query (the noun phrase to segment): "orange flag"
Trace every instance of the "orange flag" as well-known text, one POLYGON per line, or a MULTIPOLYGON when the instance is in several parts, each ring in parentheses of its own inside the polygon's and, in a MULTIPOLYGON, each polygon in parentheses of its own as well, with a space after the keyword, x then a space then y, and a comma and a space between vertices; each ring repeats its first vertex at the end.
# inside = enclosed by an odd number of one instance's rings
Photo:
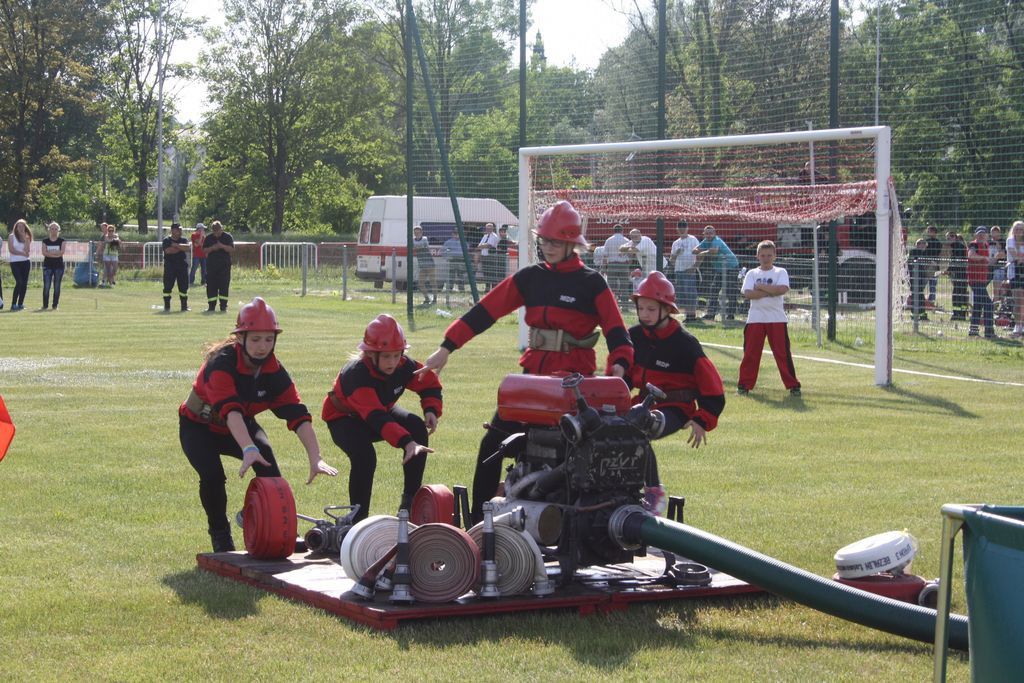
POLYGON ((2 396, 0 396, 0 461, 2 461, 15 434, 15 427, 11 419, 3 400, 2 396))

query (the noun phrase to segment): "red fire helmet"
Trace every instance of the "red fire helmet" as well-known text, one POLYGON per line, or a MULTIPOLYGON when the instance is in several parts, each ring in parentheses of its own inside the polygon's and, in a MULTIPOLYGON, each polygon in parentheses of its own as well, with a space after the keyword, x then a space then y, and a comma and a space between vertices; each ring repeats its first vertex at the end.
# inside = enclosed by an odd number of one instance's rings
POLYGON ((239 310, 234 333, 257 331, 272 331, 279 334, 282 330, 278 323, 276 315, 272 308, 260 297, 255 297, 251 302, 245 305, 239 310))
POLYGON ((582 232, 582 224, 581 217, 569 201, 560 200, 543 213, 535 231, 537 235, 545 239, 565 241, 583 245, 587 244, 582 232))
POLYGON ((384 352, 403 351, 409 347, 401 327, 393 317, 387 314, 381 314, 368 324, 364 333, 364 340, 357 346, 361 351, 384 352))
POLYGON ((674 287, 670 280, 660 271, 654 271, 641 281, 636 292, 631 296, 635 303, 638 298, 650 298, 668 307, 672 313, 678 313, 678 308, 675 303, 675 296, 674 287))

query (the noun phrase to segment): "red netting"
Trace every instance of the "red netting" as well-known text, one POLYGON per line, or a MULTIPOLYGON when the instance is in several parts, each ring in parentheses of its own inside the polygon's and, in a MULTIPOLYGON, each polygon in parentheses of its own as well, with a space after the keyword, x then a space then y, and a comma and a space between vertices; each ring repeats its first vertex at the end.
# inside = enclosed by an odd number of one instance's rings
POLYGON ((592 190, 573 189, 543 190, 534 192, 534 208, 536 217, 558 200, 568 200, 587 219, 614 222, 650 218, 673 220, 698 216, 715 216, 753 222, 821 222, 875 211, 876 183, 871 181, 796 186, 790 185, 739 187, 592 190))

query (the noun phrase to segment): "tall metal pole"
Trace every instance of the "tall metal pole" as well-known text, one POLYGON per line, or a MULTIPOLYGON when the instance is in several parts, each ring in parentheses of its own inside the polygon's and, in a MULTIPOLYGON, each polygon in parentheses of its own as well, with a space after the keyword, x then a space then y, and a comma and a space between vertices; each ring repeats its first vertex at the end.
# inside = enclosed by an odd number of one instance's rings
MULTIPOLYGON (((658 0, 658 64, 657 87, 658 104, 657 121, 657 140, 664 140, 667 136, 666 113, 666 82, 667 70, 666 63, 667 41, 667 0, 658 0)), ((665 231, 665 224, 664 217, 658 217, 656 221, 656 262, 655 270, 663 270, 665 231)), ((658 180, 660 184, 664 183, 663 157, 659 152, 658 165, 658 180)))
POLYGON ((156 45, 156 53, 158 61, 158 91, 156 145, 157 153, 157 177, 156 182, 157 204, 157 241, 162 241, 164 237, 162 220, 163 216, 163 104, 164 68, 163 21, 162 1, 157 2, 157 23, 155 35, 156 45))
MULTIPOLYGON (((414 189, 413 176, 414 168, 413 145, 413 114, 414 90, 412 25, 414 21, 411 0, 408 0, 406 10, 406 20, 404 42, 406 81, 406 148, 407 246, 407 318, 414 328, 413 279, 413 258, 412 231, 414 219, 414 189)), ((395 265, 393 261, 392 273, 395 274, 395 265)))
MULTIPOLYGON (((526 37, 527 25, 527 13, 526 0, 519 0, 519 31, 520 35, 519 46, 519 147, 526 147, 527 104, 526 37)), ((519 224, 523 224, 521 217, 519 224)))
MULTIPOLYGON (((412 4, 412 0, 407 0, 406 7, 409 14, 411 31, 421 69, 439 152, 440 159, 447 190, 450 198, 455 222, 460 238, 462 249, 468 264, 468 249, 465 238, 465 231, 454 187, 454 182, 449 161, 447 145, 442 134, 436 101, 429 74, 428 65, 416 22, 412 4)), ((471 267, 467 267, 467 274, 471 292, 475 303, 479 301, 479 294, 475 277, 471 267)))
MULTIPOLYGON (((839 35, 840 25, 839 0, 831 0, 830 17, 830 62, 829 111, 830 128, 835 129, 839 128, 838 95, 839 73, 839 35)), ((835 341, 836 337, 838 291, 838 248, 837 221, 831 220, 829 226, 828 295, 828 306, 829 316, 827 328, 828 341, 835 341)), ((833 142, 830 146, 830 177, 835 179, 837 174, 836 146, 833 142)))

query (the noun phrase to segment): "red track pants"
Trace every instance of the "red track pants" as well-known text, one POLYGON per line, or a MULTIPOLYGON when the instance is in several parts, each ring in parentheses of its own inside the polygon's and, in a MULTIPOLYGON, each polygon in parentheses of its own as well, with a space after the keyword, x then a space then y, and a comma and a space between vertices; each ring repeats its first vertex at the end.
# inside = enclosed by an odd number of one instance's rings
POLYGON ((784 385, 788 390, 801 386, 796 376, 790 348, 787 323, 779 323, 746 323, 744 330, 744 350, 740 368, 738 385, 748 390, 753 389, 757 380, 764 343, 766 338, 772 351, 784 385))

